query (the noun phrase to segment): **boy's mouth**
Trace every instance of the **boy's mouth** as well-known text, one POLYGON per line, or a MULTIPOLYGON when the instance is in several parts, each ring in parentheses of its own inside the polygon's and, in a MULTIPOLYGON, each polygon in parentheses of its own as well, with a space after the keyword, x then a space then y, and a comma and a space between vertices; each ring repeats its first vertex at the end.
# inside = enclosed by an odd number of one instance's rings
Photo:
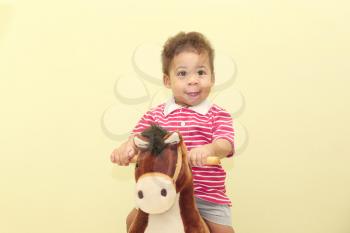
POLYGON ((196 92, 187 92, 186 94, 192 97, 197 97, 200 93, 200 91, 196 92))

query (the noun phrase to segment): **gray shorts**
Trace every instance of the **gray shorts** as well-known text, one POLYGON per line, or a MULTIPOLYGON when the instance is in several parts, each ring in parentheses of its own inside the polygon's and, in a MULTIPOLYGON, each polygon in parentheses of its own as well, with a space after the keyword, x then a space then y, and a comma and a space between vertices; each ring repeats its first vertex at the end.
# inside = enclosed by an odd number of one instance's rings
POLYGON ((214 203, 195 197, 196 204, 201 216, 206 220, 207 220, 214 223, 228 226, 232 226, 232 219, 231 210, 230 206, 226 205, 223 205, 214 203))

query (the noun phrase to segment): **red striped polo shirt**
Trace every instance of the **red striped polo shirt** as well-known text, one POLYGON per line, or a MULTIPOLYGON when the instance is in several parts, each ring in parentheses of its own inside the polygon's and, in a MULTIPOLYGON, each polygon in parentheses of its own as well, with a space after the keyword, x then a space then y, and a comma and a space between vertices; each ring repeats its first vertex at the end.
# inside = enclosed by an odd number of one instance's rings
MULTIPOLYGON (((178 131, 180 132, 187 147, 188 151, 198 146, 210 143, 219 138, 225 139, 231 143, 233 148, 234 138, 234 131, 232 125, 232 119, 229 113, 222 108, 214 104, 211 104, 206 100, 198 105, 189 107, 180 106, 176 104, 172 97, 168 102, 161 104, 145 113, 132 131, 134 133, 140 133, 153 123, 157 124, 169 131, 178 131)), ((219 204, 224 204, 231 205, 231 201, 226 194, 225 183, 226 173, 220 164, 212 166, 193 166, 192 171, 194 187, 194 195, 199 198, 219 204)), ((226 156, 231 157, 232 153, 226 156)))

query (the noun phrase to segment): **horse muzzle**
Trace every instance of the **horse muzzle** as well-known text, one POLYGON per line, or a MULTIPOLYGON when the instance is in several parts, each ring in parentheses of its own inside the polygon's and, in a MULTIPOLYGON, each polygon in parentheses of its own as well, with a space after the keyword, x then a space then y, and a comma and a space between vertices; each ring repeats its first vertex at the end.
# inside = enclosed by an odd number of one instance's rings
POLYGON ((156 173, 147 173, 143 175, 137 180, 136 187, 136 207, 140 208, 144 212, 150 214, 159 214, 165 212, 171 208, 174 204, 176 199, 176 188, 172 178, 164 174, 154 172, 156 173))

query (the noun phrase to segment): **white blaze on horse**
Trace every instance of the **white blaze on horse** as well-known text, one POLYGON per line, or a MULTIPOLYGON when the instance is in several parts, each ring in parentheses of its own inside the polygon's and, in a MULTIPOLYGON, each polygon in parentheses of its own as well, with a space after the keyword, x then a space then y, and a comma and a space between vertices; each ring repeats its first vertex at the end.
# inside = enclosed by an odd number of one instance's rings
POLYGON ((135 168, 136 190, 136 204, 138 209, 137 214, 128 232, 131 233, 209 233, 208 228, 198 211, 196 207, 193 192, 193 187, 192 174, 188 163, 186 147, 181 136, 178 132, 169 132, 158 126, 154 125, 134 137, 134 141, 139 150, 135 168))

